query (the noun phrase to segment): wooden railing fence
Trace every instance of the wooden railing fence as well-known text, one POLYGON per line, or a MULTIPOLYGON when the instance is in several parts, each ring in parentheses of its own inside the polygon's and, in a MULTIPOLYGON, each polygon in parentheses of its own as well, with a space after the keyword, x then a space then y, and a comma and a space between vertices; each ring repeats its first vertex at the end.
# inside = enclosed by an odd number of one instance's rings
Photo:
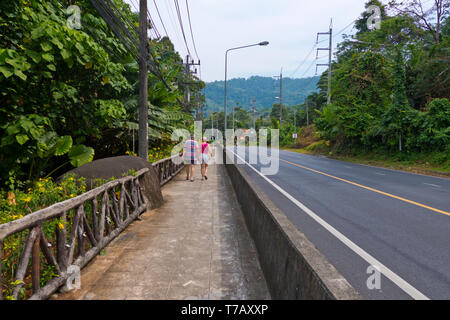
MULTIPOLYGON (((18 255, 17 264, 8 266, 8 270, 11 274, 6 281, 14 283, 10 292, 0 292, 0 300, 7 295, 15 300, 25 298, 32 299, 46 299, 63 285, 71 275, 68 271, 70 266, 75 266, 81 269, 91 260, 132 222, 146 211, 147 205, 139 181, 150 169, 146 168, 137 172, 136 176, 128 176, 107 183, 78 196, 29 214, 20 219, 0 225, 0 258, 12 255, 18 255), (47 280, 44 284, 41 275, 42 270, 46 272, 47 280), (11 243, 19 244, 19 247, 10 246, 11 243), (22 246, 21 252, 17 252, 22 246)), ((183 164, 177 164, 172 161, 173 157, 153 163, 154 167, 159 174, 160 184, 164 185, 182 169, 183 164)), ((2 282, 2 271, 0 262, 0 289, 2 282)))

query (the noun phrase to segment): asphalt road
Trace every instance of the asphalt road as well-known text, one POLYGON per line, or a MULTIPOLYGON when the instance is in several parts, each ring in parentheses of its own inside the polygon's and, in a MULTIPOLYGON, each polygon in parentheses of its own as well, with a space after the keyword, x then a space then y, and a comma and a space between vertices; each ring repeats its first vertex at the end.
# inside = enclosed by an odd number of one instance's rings
MULTIPOLYGON (((263 178, 247 164, 241 165, 268 196, 329 260, 365 299, 407 299, 418 298, 410 292, 415 290, 429 299, 450 299, 450 179, 427 176, 355 164, 319 157, 284 151, 280 151, 279 173, 267 177, 272 183, 263 178), (367 270, 371 264, 359 253, 299 207, 286 193, 297 200, 369 255, 382 264, 394 276, 389 277, 381 276, 379 288, 369 288, 367 283, 375 284, 372 271, 367 270), (285 193, 274 187, 273 183, 282 189, 285 193), (410 286, 405 288, 404 283, 410 286)), ((260 170, 259 164, 251 164, 255 169, 260 170)), ((246 161, 250 161, 247 153, 246 161)))

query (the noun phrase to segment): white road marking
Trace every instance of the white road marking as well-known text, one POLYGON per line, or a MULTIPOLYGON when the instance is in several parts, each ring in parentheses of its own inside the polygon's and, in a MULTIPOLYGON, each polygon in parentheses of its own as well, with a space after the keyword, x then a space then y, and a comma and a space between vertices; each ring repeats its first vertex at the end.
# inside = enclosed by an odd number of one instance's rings
POLYGON ((192 280, 188 282, 184 284, 183 283, 183 287, 185 287, 190 284, 194 282, 192 280))
POLYGON ((271 180, 264 175, 251 165, 231 150, 226 150, 232 152, 235 156, 241 160, 276 189, 306 213, 318 223, 337 238, 349 248, 367 262, 371 265, 379 267, 381 273, 384 275, 411 297, 417 300, 429 300, 429 298, 423 294, 399 276, 384 265, 379 261, 349 239, 321 218, 311 210, 271 180))
POLYGON ((387 175, 386 174, 375 172, 375 174, 383 176, 387 175))
POLYGON ((423 184, 431 186, 441 188, 441 186, 433 184, 427 183, 425 183, 423 184))

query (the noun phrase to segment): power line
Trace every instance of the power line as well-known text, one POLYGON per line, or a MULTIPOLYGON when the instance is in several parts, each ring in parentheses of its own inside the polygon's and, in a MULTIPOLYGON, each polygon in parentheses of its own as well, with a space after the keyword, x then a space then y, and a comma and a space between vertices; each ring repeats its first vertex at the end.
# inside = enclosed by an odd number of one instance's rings
POLYGON ((314 44, 310 51, 305 58, 298 66, 295 70, 289 77, 292 77, 304 64, 310 56, 314 50, 317 45, 318 44, 314 44))
POLYGON ((150 31, 151 30, 153 30, 153 32, 155 35, 157 39, 161 38, 160 34, 149 11, 148 10, 147 8, 147 16, 149 20, 151 27, 150 31))
POLYGON ((300 77, 301 78, 303 78, 309 71, 316 62, 316 60, 313 60, 306 70, 304 72, 300 77))
POLYGON ((178 0, 174 0, 175 5, 178 17, 179 24, 181 28, 182 33, 185 45, 188 53, 191 58, 192 56, 192 55, 190 51, 187 43, 185 34, 183 24, 180 10, 178 0))
POLYGON ((163 19, 162 19, 157 5, 155 0, 153 0, 153 2, 155 6, 157 13, 162 24, 164 30, 167 37, 169 37, 168 34, 168 33, 164 24, 163 19))
MULTIPOLYGON (((180 44, 182 41, 179 35, 179 31, 176 25, 174 18, 175 14, 174 13, 171 5, 169 1, 163 1, 164 4, 166 8, 173 30, 174 34, 180 44)), ((183 55, 188 52, 184 52, 183 55)))
POLYGON ((192 28, 190 15, 188 3, 188 0, 186 0, 186 5, 188 17, 190 30, 191 35, 192 39, 193 46, 198 60, 200 60, 196 47, 194 39, 193 32, 192 28))
POLYGON ((102 0, 91 0, 92 4, 106 22, 113 32, 121 41, 124 45, 130 52, 137 61, 139 61, 138 47, 139 47, 137 39, 133 36, 123 24, 119 18, 113 13, 106 3, 102 0))
POLYGON ((354 24, 357 20, 354 20, 341 30, 334 35, 337 36, 344 32, 347 28, 354 24))
MULTIPOLYGON (((312 47, 308 54, 306 56, 300 63, 295 70, 289 77, 291 77, 296 73, 297 73, 300 68, 304 65, 314 50, 317 46, 319 44, 323 42, 328 41, 328 39, 322 39, 324 40, 316 41, 315 43, 312 47)), ((342 33, 349 27, 354 24, 357 20, 354 20, 337 33, 336 36, 340 35, 342 33)), ((309 67, 308 70, 310 69, 309 67)), ((318 59, 317 57, 316 59, 318 59)))
POLYGON ((126 17, 123 14, 121 10, 117 7, 115 3, 110 0, 105 0, 109 3, 110 7, 112 7, 117 14, 118 12, 118 16, 119 16, 124 20, 127 25, 131 27, 131 29, 135 31, 138 36, 139 32, 135 25, 126 17))
POLYGON ((137 12, 139 12, 139 10, 136 6, 134 2, 135 1, 130 0, 130 2, 136 11, 137 12))

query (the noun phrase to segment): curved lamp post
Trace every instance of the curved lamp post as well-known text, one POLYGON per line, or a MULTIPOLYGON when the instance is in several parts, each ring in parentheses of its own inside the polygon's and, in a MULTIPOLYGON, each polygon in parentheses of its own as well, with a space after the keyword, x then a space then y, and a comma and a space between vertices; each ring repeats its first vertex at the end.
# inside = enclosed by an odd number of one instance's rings
POLYGON ((225 72, 224 91, 224 136, 227 128, 227 60, 228 52, 234 50, 246 48, 256 46, 266 46, 270 43, 268 41, 265 41, 255 44, 238 47, 227 49, 225 55, 225 72))

